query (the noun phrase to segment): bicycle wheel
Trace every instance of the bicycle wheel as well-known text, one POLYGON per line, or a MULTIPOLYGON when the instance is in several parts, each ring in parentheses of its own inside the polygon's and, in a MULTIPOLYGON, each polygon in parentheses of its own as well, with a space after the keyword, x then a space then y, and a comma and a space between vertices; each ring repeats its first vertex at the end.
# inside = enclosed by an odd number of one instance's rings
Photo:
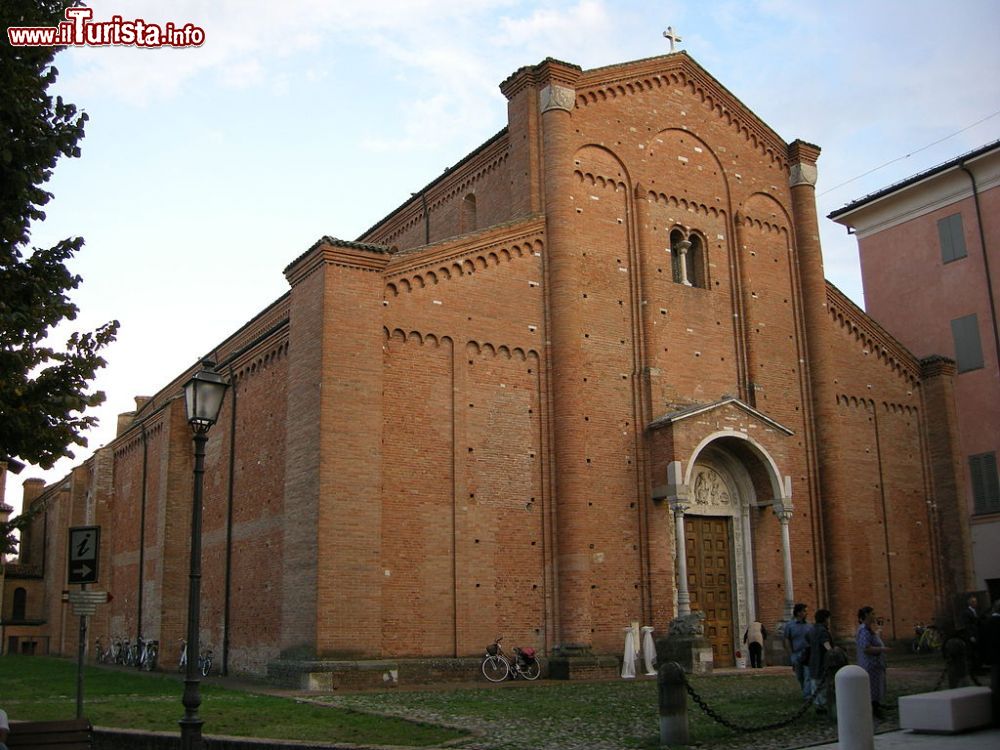
POLYGON ((538 661, 534 660, 525 665, 521 670, 521 675, 528 680, 536 680, 540 675, 540 665, 538 661))
POLYGON ((201 660, 201 672, 202 676, 208 676, 211 670, 213 663, 212 656, 209 655, 201 660))
POLYGON ((507 678, 510 670, 510 666, 506 659, 498 655, 487 656, 482 663, 481 669, 487 680, 491 682, 501 682, 507 678))

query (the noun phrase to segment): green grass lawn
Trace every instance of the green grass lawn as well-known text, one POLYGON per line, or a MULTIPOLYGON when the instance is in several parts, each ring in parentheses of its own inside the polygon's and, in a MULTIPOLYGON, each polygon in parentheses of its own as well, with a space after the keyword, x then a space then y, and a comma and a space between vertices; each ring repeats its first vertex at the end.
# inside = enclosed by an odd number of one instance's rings
MULTIPOLYGON (((388 719, 354 711, 297 702, 292 699, 225 689, 212 684, 211 677, 201 683, 202 705, 198 713, 205 722, 204 733, 282 739, 426 746, 463 736, 462 732, 400 719, 388 719)), ((183 682, 171 676, 86 666, 84 676, 84 714, 96 726, 179 732, 178 721, 185 714, 181 701, 183 682)), ((0 660, 0 704, 13 720, 50 720, 76 718, 76 664, 68 660, 44 657, 3 656, 0 660)))

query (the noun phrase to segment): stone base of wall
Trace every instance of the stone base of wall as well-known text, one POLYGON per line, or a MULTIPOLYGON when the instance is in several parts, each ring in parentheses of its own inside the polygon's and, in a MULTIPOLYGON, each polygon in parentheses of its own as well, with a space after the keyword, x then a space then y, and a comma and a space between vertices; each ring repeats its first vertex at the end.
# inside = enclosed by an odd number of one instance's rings
POLYGON ((318 691, 368 689, 390 687, 398 685, 411 685, 468 682, 476 681, 487 682, 480 669, 481 658, 435 658, 429 659, 369 660, 363 661, 331 660, 279 660, 268 664, 267 678, 269 682, 295 689, 318 691))
MULTIPOLYGON (((481 672, 482 659, 478 657, 456 658, 361 660, 279 660, 268 663, 267 679, 270 684, 299 690, 322 691, 376 689, 396 686, 478 682, 489 684, 481 672)), ((562 654, 540 659, 543 678, 558 679, 613 679, 620 677, 621 663, 616 656, 584 654, 568 656, 562 654)))
POLYGON ((578 656, 554 656, 548 659, 548 677, 552 679, 570 680, 575 679, 611 679, 620 677, 621 667, 621 662, 616 656, 580 655, 578 656))

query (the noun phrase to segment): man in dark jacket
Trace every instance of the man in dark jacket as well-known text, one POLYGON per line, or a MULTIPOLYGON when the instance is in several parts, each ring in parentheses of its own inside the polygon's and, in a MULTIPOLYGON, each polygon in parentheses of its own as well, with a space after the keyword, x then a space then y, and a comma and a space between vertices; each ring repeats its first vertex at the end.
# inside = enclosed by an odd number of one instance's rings
POLYGON ((970 595, 967 600, 967 606, 960 614, 960 620, 963 640, 965 640, 969 674, 972 677, 982 660, 980 652, 979 636, 980 622, 980 617, 978 609, 978 600, 976 595, 970 595))
POLYGON ((815 614, 815 623, 807 637, 809 652, 809 664, 810 692, 814 694, 814 703, 818 714, 827 714, 827 690, 819 690, 825 675, 829 652, 833 649, 832 635, 829 629, 830 611, 826 609, 818 609, 815 614))

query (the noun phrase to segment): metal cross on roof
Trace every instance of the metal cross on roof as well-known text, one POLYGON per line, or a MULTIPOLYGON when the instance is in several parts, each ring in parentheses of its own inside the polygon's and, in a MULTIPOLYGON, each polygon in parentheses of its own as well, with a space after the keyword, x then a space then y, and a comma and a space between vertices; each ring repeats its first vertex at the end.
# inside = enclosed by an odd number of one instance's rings
POLYGON ((670 46, 670 52, 675 52, 675 43, 678 43, 682 41, 682 37, 673 30, 672 26, 668 26, 667 30, 662 33, 664 37, 669 40, 670 46))

